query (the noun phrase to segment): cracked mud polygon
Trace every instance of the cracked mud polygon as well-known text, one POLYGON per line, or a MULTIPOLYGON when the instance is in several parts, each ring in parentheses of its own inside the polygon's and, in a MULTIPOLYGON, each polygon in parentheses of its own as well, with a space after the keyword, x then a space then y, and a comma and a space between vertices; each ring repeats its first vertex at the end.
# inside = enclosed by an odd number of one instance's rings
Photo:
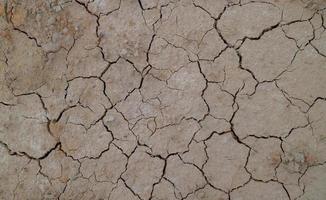
POLYGON ((326 200, 326 0, 319 0, 0 0, 0 200, 53 200, 244 200, 326 200))

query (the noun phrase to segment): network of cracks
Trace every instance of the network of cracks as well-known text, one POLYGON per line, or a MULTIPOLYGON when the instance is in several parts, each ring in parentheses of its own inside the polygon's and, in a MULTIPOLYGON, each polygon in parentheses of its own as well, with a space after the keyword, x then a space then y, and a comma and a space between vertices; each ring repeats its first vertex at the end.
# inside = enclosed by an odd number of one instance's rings
POLYGON ((0 199, 64 199, 154 200, 326 200, 326 2, 321 0, 43 0, 0 0, 0 199))

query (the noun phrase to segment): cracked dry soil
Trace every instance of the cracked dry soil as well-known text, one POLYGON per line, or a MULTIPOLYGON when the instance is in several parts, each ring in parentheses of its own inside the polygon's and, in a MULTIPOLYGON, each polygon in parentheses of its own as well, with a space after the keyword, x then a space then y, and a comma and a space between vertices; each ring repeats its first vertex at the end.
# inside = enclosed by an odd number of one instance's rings
POLYGON ((0 0, 0 200, 31 200, 47 199, 78 200, 308 200, 326 200, 326 0, 102 0, 0 0))

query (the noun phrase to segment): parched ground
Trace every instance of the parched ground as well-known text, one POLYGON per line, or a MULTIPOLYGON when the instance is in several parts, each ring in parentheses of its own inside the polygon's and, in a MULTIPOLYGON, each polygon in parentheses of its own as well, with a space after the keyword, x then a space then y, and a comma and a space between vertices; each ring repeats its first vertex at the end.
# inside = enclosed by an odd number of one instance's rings
POLYGON ((326 200, 326 0, 319 0, 0 0, 0 200, 50 200, 54 199, 71 200, 293 200, 326 200))

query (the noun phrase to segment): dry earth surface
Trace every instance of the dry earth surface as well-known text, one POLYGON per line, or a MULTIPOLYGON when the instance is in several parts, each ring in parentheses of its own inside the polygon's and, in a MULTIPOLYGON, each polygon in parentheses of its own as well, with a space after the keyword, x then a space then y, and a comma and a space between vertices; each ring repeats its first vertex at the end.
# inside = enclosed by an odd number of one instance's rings
POLYGON ((0 0, 0 200, 31 200, 45 199, 80 200, 262 200, 326 200, 326 0, 0 0))

